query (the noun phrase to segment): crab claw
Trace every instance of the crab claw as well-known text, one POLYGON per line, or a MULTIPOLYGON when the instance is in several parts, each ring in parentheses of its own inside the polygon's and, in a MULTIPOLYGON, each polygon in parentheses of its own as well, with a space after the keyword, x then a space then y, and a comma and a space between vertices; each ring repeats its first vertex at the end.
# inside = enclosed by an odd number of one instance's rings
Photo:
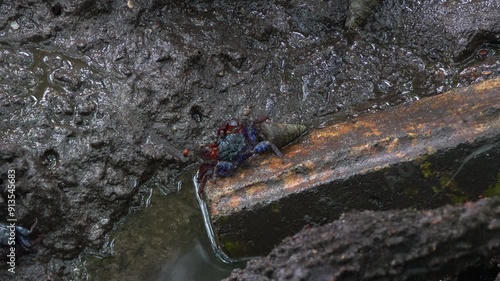
POLYGON ((215 160, 218 158, 219 149, 218 147, 218 143, 212 143, 208 145, 200 145, 200 153, 201 157, 206 159, 215 160))
POLYGON ((214 169, 217 164, 217 162, 216 161, 212 161, 210 162, 201 164, 198 170, 197 182, 198 184, 198 195, 199 193, 200 197, 204 190, 206 184, 210 176, 214 175, 214 169))

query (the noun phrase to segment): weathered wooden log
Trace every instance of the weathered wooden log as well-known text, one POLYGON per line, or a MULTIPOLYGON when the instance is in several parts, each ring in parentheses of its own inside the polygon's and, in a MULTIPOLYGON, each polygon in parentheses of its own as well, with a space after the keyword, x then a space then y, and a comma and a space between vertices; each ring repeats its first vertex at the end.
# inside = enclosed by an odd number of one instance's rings
POLYGON ((460 203, 500 193, 500 185, 496 184, 500 178, 500 77, 465 88, 457 89, 440 95, 393 107, 385 111, 363 116, 316 130, 312 130, 298 141, 282 150, 284 156, 260 155, 252 158, 231 176, 208 182, 203 195, 205 200, 216 240, 228 257, 237 258, 266 254, 284 238, 297 232, 306 224, 324 224, 338 218, 341 213, 353 210, 377 210, 400 209, 411 207, 422 208, 435 208, 450 203, 460 203))
POLYGON ((474 203, 467 203, 461 206, 447 206, 432 210, 421 210, 365 211, 345 214, 338 220, 323 226, 304 229, 292 237, 286 239, 267 256, 249 261, 244 270, 236 269, 226 281, 279 280, 394 280, 436 280, 489 260, 500 253, 500 197, 481 199, 474 203))

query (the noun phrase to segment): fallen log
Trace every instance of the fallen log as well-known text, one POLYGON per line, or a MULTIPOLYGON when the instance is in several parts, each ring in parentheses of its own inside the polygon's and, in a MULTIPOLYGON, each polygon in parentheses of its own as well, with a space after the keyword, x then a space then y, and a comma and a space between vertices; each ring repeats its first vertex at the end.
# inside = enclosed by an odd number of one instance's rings
POLYGON ((432 209, 446 204, 477 200, 481 197, 500 194, 500 186, 495 184, 500 177, 500 77, 464 88, 456 89, 443 94, 392 107, 382 112, 361 116, 353 120, 337 123, 322 129, 312 130, 298 141, 282 150, 285 156, 261 155, 252 158, 232 176, 208 182, 205 188, 204 197, 216 241, 223 252, 232 258, 259 256, 267 253, 284 238, 297 232, 306 224, 324 224, 335 220, 343 213, 352 210, 384 210, 409 208, 432 209))
POLYGON ((297 234, 286 239, 267 256, 249 261, 245 269, 236 269, 225 281, 280 280, 398 280, 438 280, 485 261, 500 253, 500 196, 458 206, 446 206, 433 210, 416 210, 412 209, 383 211, 368 211, 348 213, 341 216, 338 220, 320 227, 305 228, 297 234))

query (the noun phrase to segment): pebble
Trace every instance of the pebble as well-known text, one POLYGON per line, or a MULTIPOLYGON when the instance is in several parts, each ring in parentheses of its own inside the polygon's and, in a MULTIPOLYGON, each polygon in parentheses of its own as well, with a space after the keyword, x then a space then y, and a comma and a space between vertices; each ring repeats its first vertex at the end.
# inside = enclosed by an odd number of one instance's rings
POLYGON ((16 21, 12 21, 10 24, 11 28, 14 30, 16 30, 20 28, 20 26, 16 21))

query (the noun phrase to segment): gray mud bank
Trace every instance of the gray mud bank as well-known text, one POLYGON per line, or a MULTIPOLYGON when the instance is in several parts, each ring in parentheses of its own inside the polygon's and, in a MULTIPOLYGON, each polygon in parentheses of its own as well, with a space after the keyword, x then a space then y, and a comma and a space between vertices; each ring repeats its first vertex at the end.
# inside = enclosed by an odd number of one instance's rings
MULTIPOLYGON (((19 225, 28 227, 37 219, 38 223, 30 238, 38 241, 32 253, 19 253, 14 280, 80 280, 86 278, 79 259, 84 252, 100 250, 107 235, 116 222, 128 214, 131 207, 142 206, 146 188, 140 188, 155 175, 169 192, 175 192, 177 175, 196 160, 195 156, 186 159, 182 154, 184 147, 194 151, 200 143, 207 143, 214 137, 216 128, 225 120, 244 117, 255 118, 268 114, 273 121, 299 123, 318 128, 362 114, 367 114, 498 76, 500 72, 500 3, 496 0, 460 2, 454 1, 381 1, 354 30, 344 27, 349 14, 349 2, 345 1, 124 1, 0 1, 0 183, 0 218, 7 218, 7 170, 16 170, 16 217, 19 225)), ((10 278, 2 261, 0 279, 10 278)))

